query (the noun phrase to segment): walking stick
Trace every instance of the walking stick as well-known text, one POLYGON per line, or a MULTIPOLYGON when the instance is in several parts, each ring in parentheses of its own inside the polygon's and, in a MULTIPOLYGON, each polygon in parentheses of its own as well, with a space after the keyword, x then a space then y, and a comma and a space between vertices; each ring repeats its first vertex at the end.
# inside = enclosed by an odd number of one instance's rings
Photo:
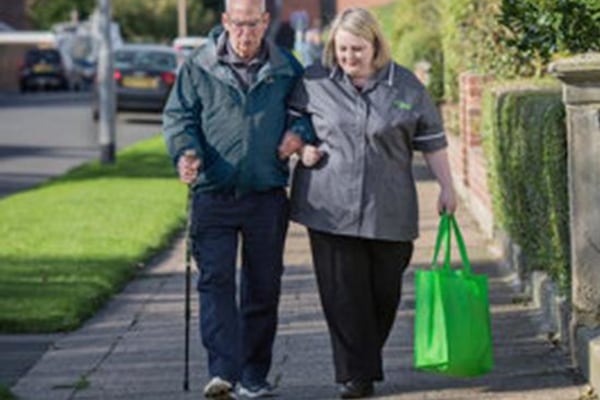
POLYGON ((191 205, 190 207, 192 189, 188 185, 187 204, 186 208, 187 213, 187 217, 185 239, 185 351, 184 374, 183 387, 184 391, 189 391, 189 348, 191 305, 190 295, 191 287, 191 260, 190 237, 190 223, 191 205))
MULTIPOLYGON (((191 242, 190 237, 191 217, 192 209, 191 205, 192 201, 192 185, 188 183, 187 191, 186 214, 185 249, 185 347, 183 390, 185 391, 189 391, 189 349, 191 306, 191 242)), ((195 150, 188 150, 184 153, 184 157, 195 157, 195 150)))

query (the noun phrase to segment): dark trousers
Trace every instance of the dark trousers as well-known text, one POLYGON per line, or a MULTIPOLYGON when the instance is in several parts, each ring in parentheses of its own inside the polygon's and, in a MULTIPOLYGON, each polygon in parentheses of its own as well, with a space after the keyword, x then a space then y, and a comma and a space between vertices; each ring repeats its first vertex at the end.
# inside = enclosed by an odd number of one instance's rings
POLYGON ((402 275, 409 263, 413 249, 413 242, 401 242, 377 240, 335 235, 309 230, 309 234, 313 260, 321 301, 331 338, 335 370, 335 378, 337 382, 346 382, 350 380, 374 381, 383 380, 382 350, 394 322, 401 295, 402 275))
POLYGON ((279 188, 273 191, 239 195, 233 194, 195 193, 193 204, 191 233, 193 255, 199 270, 197 288, 199 292, 201 338, 208 355, 208 369, 211 377, 218 376, 233 383, 240 381, 247 386, 264 383, 271 365, 273 341, 275 337, 281 278, 283 270, 283 251, 288 222, 289 206, 285 191, 279 188), (238 238, 242 241, 241 252, 242 258, 238 293, 236 282, 236 262, 238 238))

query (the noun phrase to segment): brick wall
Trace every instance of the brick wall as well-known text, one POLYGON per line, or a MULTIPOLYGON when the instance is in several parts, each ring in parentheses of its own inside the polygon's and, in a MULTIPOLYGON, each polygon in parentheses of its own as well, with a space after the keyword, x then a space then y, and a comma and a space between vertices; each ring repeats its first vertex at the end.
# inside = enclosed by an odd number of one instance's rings
POLYGON ((492 206, 487 177, 487 164, 481 141, 481 127, 482 97, 483 87, 490 81, 489 77, 467 72, 459 76, 460 100, 458 106, 445 106, 442 110, 446 125, 452 114, 458 112, 458 132, 449 132, 449 158, 457 191, 471 211, 487 235, 492 238, 494 223, 493 219, 492 206))
POLYGON ((289 21, 290 14, 295 11, 305 10, 309 15, 311 24, 315 19, 321 19, 321 0, 285 0, 282 2, 281 19, 283 21, 289 21))
POLYGON ((21 30, 25 30, 30 28, 26 20, 25 9, 25 0, 0 0, 0 20, 6 23, 16 29, 21 30))
POLYGON ((13 45, 7 46, 0 44, 0 92, 18 92, 19 88, 19 71, 18 67, 27 49, 31 47, 31 45, 13 45))

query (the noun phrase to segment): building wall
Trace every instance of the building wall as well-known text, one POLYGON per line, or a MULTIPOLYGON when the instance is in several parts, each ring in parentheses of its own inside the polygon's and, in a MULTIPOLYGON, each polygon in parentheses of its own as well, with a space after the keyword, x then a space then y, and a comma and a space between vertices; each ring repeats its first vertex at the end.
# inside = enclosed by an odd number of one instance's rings
POLYGON ((368 7, 366 8, 384 5, 392 2, 394 0, 337 0, 337 6, 336 8, 338 12, 343 10, 349 7, 361 6, 362 7, 368 7))
POLYGON ((321 8, 322 8, 321 12, 324 25, 328 24, 334 17, 336 13, 336 0, 322 0, 321 3, 321 8))
MULTIPOLYGON (((18 66, 28 45, 0 45, 0 92, 11 92, 18 91, 18 66)), ((0 0, 0 21, 4 22, 17 30, 27 30, 31 28, 27 21, 25 11, 25 0, 0 0)))
POLYGON ((10 45, 6 45, 0 44, 0 92, 10 92, 15 93, 19 91, 19 66, 27 49, 33 46, 24 44, 10 45))
POLYGON ((290 14, 295 11, 299 11, 304 10, 308 13, 311 23, 317 19, 321 19, 321 0, 284 0, 282 5, 281 20, 284 21, 289 21, 290 14))
POLYGON ((26 20, 25 7, 25 0, 0 0, 0 20, 18 30, 30 29, 30 27, 26 20))

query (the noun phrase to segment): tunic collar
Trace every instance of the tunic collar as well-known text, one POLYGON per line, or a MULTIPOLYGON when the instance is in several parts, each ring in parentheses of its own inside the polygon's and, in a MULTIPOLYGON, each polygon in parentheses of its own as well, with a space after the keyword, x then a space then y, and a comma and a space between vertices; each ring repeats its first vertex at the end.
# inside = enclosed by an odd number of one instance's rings
MULTIPOLYGON (((385 65, 374 73, 367 81, 363 89, 363 91, 372 89, 374 87, 379 83, 388 85, 389 87, 393 86, 394 74, 395 72, 394 63, 390 61, 385 65)), ((353 84, 351 78, 346 74, 344 72, 340 66, 336 65, 332 70, 330 74, 330 79, 341 80, 349 84, 353 84)))

